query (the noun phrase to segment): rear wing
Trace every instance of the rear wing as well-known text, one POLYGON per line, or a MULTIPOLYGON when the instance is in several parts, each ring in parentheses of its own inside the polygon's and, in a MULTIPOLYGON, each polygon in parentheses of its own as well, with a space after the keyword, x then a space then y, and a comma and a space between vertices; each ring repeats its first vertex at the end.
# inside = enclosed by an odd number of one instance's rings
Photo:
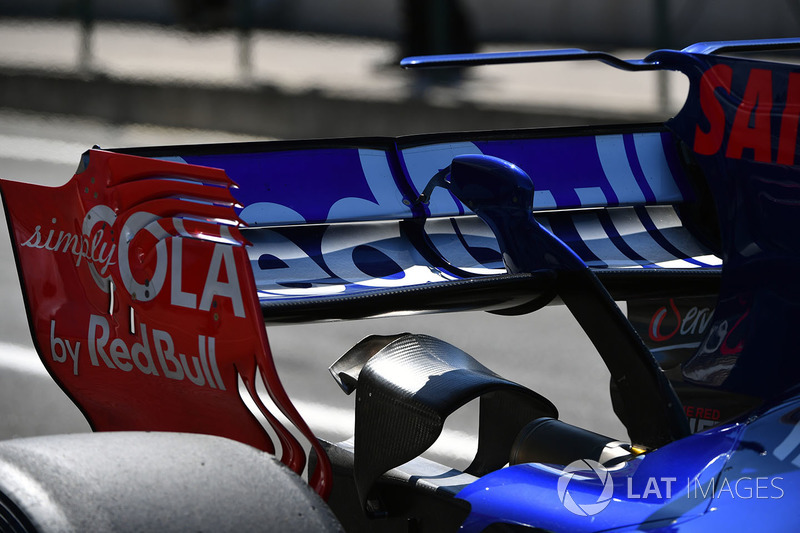
MULTIPOLYGON (((501 313, 526 313, 559 298, 575 310, 618 382, 630 384, 623 393, 634 440, 659 443, 681 434, 678 417, 666 413, 680 408, 673 393, 611 299, 720 294, 705 342, 681 368, 681 380, 704 388, 768 399, 796 385, 800 361, 782 355, 793 352, 792 331, 800 319, 798 286, 797 133, 800 114, 800 70, 794 66, 710 55, 721 51, 800 45, 796 40, 722 45, 707 43, 681 51, 657 51, 641 61, 623 61, 580 51, 535 53, 535 60, 598 59, 632 70, 673 69, 690 78, 690 95, 682 112, 665 124, 423 135, 407 137, 234 144, 87 151, 72 181, 57 189, 0 181, 33 337, 45 366, 85 413, 95 429, 164 429, 224 435, 272 452, 276 447, 240 398, 240 384, 276 432, 285 462, 299 472, 306 462, 299 443, 257 396, 256 381, 263 380, 276 406, 315 447, 319 445, 282 390, 262 324, 382 316, 398 313, 483 309, 501 313), (589 288, 600 296, 584 306, 582 288, 589 288), (466 181, 454 183, 455 166, 465 171, 466 181), (759 310, 775 309, 780 321, 759 310)), ((331 470, 320 448, 312 484, 325 495, 331 470)), ((436 59, 446 64, 487 61, 487 57, 436 59)))
POLYGON ((533 207, 537 221, 565 243, 606 280, 618 298, 646 292, 669 294, 684 290, 714 292, 721 261, 713 252, 713 242, 704 242, 705 227, 694 232, 678 217, 682 207, 696 204, 701 193, 681 164, 680 141, 662 125, 588 129, 532 130, 415 136, 394 139, 380 138, 124 150, 124 153, 223 169, 239 186, 232 193, 242 207, 239 214, 248 227, 242 231, 251 244, 248 251, 262 309, 267 322, 322 320, 384 314, 388 312, 523 308, 540 293, 535 275, 507 274, 496 239, 489 227, 453 194, 436 188, 428 199, 421 196, 433 177, 457 156, 479 154, 511 161, 532 177, 535 189, 533 207))

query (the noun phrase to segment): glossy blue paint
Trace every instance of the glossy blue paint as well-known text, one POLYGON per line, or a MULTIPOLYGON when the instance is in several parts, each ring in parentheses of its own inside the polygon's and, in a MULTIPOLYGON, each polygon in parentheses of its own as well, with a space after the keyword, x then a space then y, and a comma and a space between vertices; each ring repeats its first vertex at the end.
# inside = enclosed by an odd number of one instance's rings
MULTIPOLYGON (((796 495, 800 485, 800 398, 792 397, 745 419, 696 434, 636 458, 620 468, 608 471, 613 483, 613 497, 606 507, 595 515, 581 516, 569 511, 561 502, 557 488, 563 465, 526 464, 509 467, 485 476, 461 491, 457 496, 469 502, 473 510, 463 527, 463 531, 479 531, 497 520, 555 531, 615 531, 636 530, 683 532, 720 530, 724 527, 737 531, 748 530, 790 531, 796 512, 796 495)), ((596 503, 603 488, 597 476, 588 475, 571 479, 566 489, 578 504, 596 503)))
POLYGON ((419 195, 433 175, 459 155, 482 154, 512 161, 532 177, 536 185, 535 210, 632 205, 661 205, 693 200, 693 193, 685 173, 677 161, 672 134, 667 131, 631 131, 626 133, 535 138, 512 134, 458 142, 443 141, 436 138, 421 143, 410 137, 399 148, 392 139, 363 140, 362 144, 322 147, 299 144, 288 149, 252 150, 231 153, 175 154, 183 162, 223 169, 239 186, 233 193, 242 207, 240 214, 250 226, 373 220, 385 220, 462 215, 470 211, 446 192, 434 196, 422 212, 407 204, 419 195))
POLYGON ((455 156, 485 155, 511 161, 535 180, 533 206, 538 224, 566 244, 591 268, 626 267, 642 268, 717 267, 718 263, 694 260, 711 254, 684 229, 673 211, 646 211, 657 206, 670 206, 694 199, 692 188, 678 161, 673 134, 659 127, 615 133, 580 134, 554 137, 510 133, 478 135, 470 141, 439 136, 241 145, 218 154, 211 150, 169 156, 193 164, 222 168, 239 184, 233 194, 241 206, 240 217, 257 230, 249 233, 253 246, 248 249, 263 304, 336 295, 374 294, 382 290, 445 282, 471 275, 501 274, 506 272, 494 233, 451 193, 437 188, 425 204, 416 199, 436 172, 449 166, 455 156), (546 210, 633 205, 642 210, 601 220, 594 215, 546 210), (430 232, 426 242, 408 237, 399 220, 420 219, 430 232), (463 217, 436 224, 430 222, 446 217, 463 217), (431 264, 432 253, 445 259, 431 264), (369 226, 346 224, 366 220, 369 226), (374 276, 391 270, 392 275, 374 276), (427 242, 434 250, 421 246, 427 242))
POLYGON ((403 202, 404 196, 401 187, 396 183, 390 160, 393 153, 377 149, 353 147, 335 147, 295 150, 224 154, 182 156, 187 163, 222 168, 240 186, 233 194, 243 208, 240 215, 250 226, 258 226, 370 219, 381 218, 391 219, 412 218, 412 212, 403 202))

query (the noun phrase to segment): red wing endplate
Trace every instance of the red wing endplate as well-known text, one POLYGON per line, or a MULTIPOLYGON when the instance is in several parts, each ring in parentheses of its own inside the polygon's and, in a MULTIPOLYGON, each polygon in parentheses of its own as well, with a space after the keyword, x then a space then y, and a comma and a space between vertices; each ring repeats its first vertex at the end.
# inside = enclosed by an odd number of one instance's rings
MULTIPOLYGON (((277 407, 316 448, 319 444, 288 398, 278 378, 269 347, 251 269, 230 189, 235 186, 222 170, 94 150, 84 155, 82 168, 65 186, 54 188, 0 181, 36 347, 45 366, 83 411, 96 431, 130 430, 175 431, 220 435, 275 453, 275 444, 240 396, 239 380, 279 438, 282 461, 299 474, 307 461, 302 446, 262 403, 255 388, 259 376, 277 407)), ((310 483, 324 497, 330 492, 330 467, 322 450, 317 449, 319 461, 310 483)))

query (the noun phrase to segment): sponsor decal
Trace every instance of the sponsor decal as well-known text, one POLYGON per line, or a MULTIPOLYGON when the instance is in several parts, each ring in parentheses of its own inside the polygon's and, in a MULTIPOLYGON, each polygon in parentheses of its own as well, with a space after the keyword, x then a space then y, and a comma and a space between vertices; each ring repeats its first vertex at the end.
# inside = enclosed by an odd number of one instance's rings
POLYGON ((81 341, 73 341, 58 336, 56 321, 50 321, 50 351, 52 360, 57 363, 71 363, 74 376, 79 376, 79 361, 84 361, 83 364, 128 372, 137 371, 146 375, 159 376, 179 381, 187 380, 200 387, 205 386, 215 389, 226 390, 220 374, 216 359, 215 338, 197 335, 197 356, 177 353, 173 339, 169 332, 157 329, 150 330, 144 322, 140 324, 141 342, 128 343, 122 338, 111 338, 108 320, 102 316, 91 315, 83 351, 81 341))
POLYGON ((734 87, 734 69, 726 64, 716 64, 704 72, 699 84, 699 104, 707 124, 696 124, 693 149, 700 155, 715 155, 723 150, 726 157, 734 159, 751 159, 759 162, 795 165, 798 128, 800 117, 800 72, 791 72, 786 76, 776 76, 771 70, 756 68, 749 70, 743 92, 734 87), (726 109, 732 101, 736 108, 732 118, 726 115, 726 109), (785 105, 777 105, 785 99, 785 105))
POLYGON ((713 315, 713 307, 700 304, 686 307, 682 313, 674 298, 670 298, 668 303, 658 308, 652 315, 647 332, 648 337, 652 342, 661 343, 667 341, 678 335, 678 337, 692 337, 701 336, 707 331, 713 315))
MULTIPOLYGON (((57 254, 72 255, 76 268, 84 264, 88 266, 100 290, 109 292, 110 267, 118 265, 123 285, 133 300, 148 301, 155 299, 165 285, 167 272, 170 271, 170 304, 174 306, 209 311, 215 296, 224 296, 232 300, 234 312, 237 317, 244 317, 244 306, 232 248, 228 243, 213 243, 213 249, 201 295, 184 291, 183 238, 171 239, 171 254, 167 254, 166 238, 169 234, 155 215, 145 212, 137 212, 129 217, 118 231, 114 230, 115 215, 111 208, 101 205, 93 208, 84 216, 81 233, 56 229, 57 219, 51 219, 51 227, 43 230, 41 225, 36 225, 30 237, 21 243, 21 247, 47 250, 57 254), (156 253, 153 275, 143 283, 139 282, 133 274, 132 255, 145 255, 140 249, 132 252, 130 244, 144 231, 157 240, 153 246, 156 253), (226 274, 224 281, 220 279, 223 270, 226 274)), ((220 240, 231 239, 225 226, 220 226, 220 240)), ((170 224, 185 231, 182 219, 171 219, 170 224)))
POLYGON ((721 419, 721 412, 719 408, 697 406, 684 404, 684 410, 688 420, 691 433, 699 432, 717 425, 721 419))
MULTIPOLYGON (((56 228, 50 228, 47 232, 47 236, 43 236, 41 225, 36 225, 33 234, 25 241, 21 243, 22 247, 41 249, 73 255, 75 262, 75 267, 80 266, 83 260, 96 270, 100 264, 100 273, 105 275, 109 267, 115 264, 115 254, 116 244, 108 245, 105 237, 106 229, 105 225, 93 233, 92 226, 87 225, 87 221, 91 219, 91 215, 87 214, 83 226, 83 233, 73 233, 60 229, 56 235, 56 228)), ((57 223, 57 219, 53 218, 51 222, 52 226, 57 223)), ((100 206, 109 210, 106 206, 100 206)))
MULTIPOLYGON (((109 294, 112 302, 108 317, 90 313, 84 335, 78 339, 59 333, 59 319, 51 319, 49 323, 50 358, 56 363, 71 365, 72 375, 77 376, 91 367, 130 372, 179 381, 187 381, 198 387, 226 390, 216 359, 216 337, 192 333, 193 345, 188 345, 186 331, 176 335, 165 329, 151 328, 144 322, 139 322, 137 335, 124 338, 114 335, 115 329, 108 321, 112 318, 114 292, 117 288, 111 280, 113 268, 117 268, 124 288, 132 301, 146 302, 156 299, 168 283, 168 304, 174 307, 211 312, 220 296, 229 299, 234 316, 245 317, 245 309, 232 246, 223 242, 205 243, 211 251, 206 270, 189 272, 183 263, 183 237, 165 239, 170 235, 161 224, 171 224, 182 233, 187 233, 181 219, 160 220, 148 212, 137 212, 130 216, 120 228, 115 228, 116 216, 111 208, 99 204, 86 213, 79 231, 60 230, 54 217, 48 229, 36 224, 31 236, 21 243, 21 247, 50 251, 54 254, 70 256, 76 268, 88 268, 99 290, 109 294), (158 240, 150 243, 155 251, 151 276, 143 282, 138 281, 133 272, 137 267, 139 250, 131 250, 142 232, 148 238, 158 240), (193 292, 184 285, 184 277, 192 278, 194 287, 202 279, 202 291, 193 292)), ((231 239, 224 226, 220 226, 220 240, 231 239)))
POLYGON ((726 356, 737 355, 743 350, 744 344, 742 326, 749 313, 749 308, 739 315, 717 321, 710 330, 708 335, 698 353, 698 355, 719 353, 726 356))

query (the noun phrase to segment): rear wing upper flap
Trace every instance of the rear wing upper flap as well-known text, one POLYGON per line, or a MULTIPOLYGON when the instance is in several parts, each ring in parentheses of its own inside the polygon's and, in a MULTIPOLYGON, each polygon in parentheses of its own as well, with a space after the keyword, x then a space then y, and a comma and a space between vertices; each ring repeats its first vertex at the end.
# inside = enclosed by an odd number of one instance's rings
MULTIPOLYGON (((511 160, 534 178, 534 207, 538 221, 576 250, 591 268, 603 269, 674 269, 686 277, 696 268, 715 270, 720 261, 682 225, 676 208, 695 199, 695 189, 681 164, 674 137, 661 124, 624 127, 447 134, 385 139, 270 143, 204 147, 125 151, 223 169, 239 186, 232 192, 241 205, 240 217, 251 227, 244 232, 252 246, 248 249, 266 319, 283 322, 282 312, 292 307, 304 309, 306 317, 325 315, 312 310, 345 305, 350 298, 383 297, 387 311, 398 302, 395 292, 483 276, 502 276, 505 271, 498 245, 490 229, 463 204, 447 191, 437 190, 426 203, 418 200, 433 175, 459 154, 484 154, 511 160)), ((429 298, 419 309, 436 309, 437 292, 418 291, 418 301, 429 298)), ((495 297, 490 303, 474 298, 471 307, 495 308, 498 303, 495 297)), ((515 300, 513 284, 506 284, 508 301, 515 300)), ((480 284, 474 281, 462 288, 465 295, 480 284)))
MULTIPOLYGON (((655 287, 675 287, 677 279, 693 277, 692 271, 718 272, 720 259, 680 220, 680 207, 697 201, 696 187, 684 169, 675 136, 661 124, 618 127, 529 130, 412 136, 395 139, 355 139, 277 143, 124 151, 222 169, 239 185, 233 192, 241 207, 238 214, 249 226, 244 232, 265 318, 271 322, 364 316, 386 312, 508 307, 522 309, 516 282, 499 279, 507 274, 499 247, 491 229, 448 190, 435 189, 430 198, 419 198, 433 177, 459 155, 480 154, 511 161, 531 176, 535 187, 533 206, 537 221, 572 248, 588 266, 599 271, 620 270, 609 279, 618 296, 655 287), (653 284, 638 274, 625 283, 625 272, 648 270, 653 284), (459 298, 445 305, 448 284, 459 298), (494 285, 499 291, 491 296, 484 288, 494 285), (374 307, 365 305, 366 298, 375 301, 374 307)), ((710 275, 697 278, 709 284, 710 275)))
POLYGON ((530 174, 535 183, 534 211, 614 206, 674 204, 693 200, 693 192, 674 148, 674 138, 661 123, 631 126, 577 127, 540 130, 517 130, 416 135, 397 138, 363 138, 303 141, 118 149, 114 152, 175 161, 224 169, 238 187, 233 194, 244 208, 240 214, 249 227, 456 216, 471 214, 470 209, 444 190, 438 190, 424 204, 416 201, 435 173, 450 164, 454 156, 468 154, 485 154, 509 160, 530 174))

